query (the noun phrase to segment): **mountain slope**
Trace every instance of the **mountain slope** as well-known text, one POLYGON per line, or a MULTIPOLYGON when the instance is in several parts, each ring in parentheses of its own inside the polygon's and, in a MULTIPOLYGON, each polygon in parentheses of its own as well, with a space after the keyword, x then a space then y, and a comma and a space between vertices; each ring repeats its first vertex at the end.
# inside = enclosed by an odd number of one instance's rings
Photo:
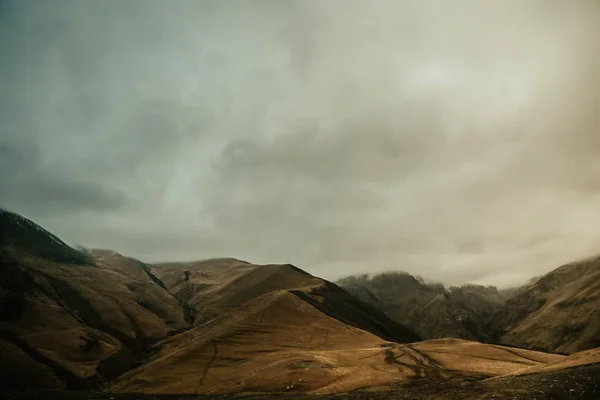
POLYGON ((583 261, 565 265, 545 275, 521 290, 520 294, 509 300, 505 306, 495 314, 488 327, 495 339, 504 344, 515 346, 569 354, 593 348, 600 347, 600 322, 598 322, 598 311, 600 307, 600 256, 583 261))
MULTIPOLYGON (((42 389, 80 389, 94 387, 146 362, 159 347, 151 347, 156 342, 196 326, 190 335, 201 337, 208 334, 206 329, 222 320, 223 315, 239 315, 226 323, 242 319, 252 325, 252 314, 246 307, 254 309, 269 308, 272 315, 300 314, 290 320, 285 330, 266 340, 277 343, 285 332, 298 332, 313 324, 312 314, 321 316, 325 341, 332 340, 334 332, 347 332, 349 342, 360 341, 360 337, 384 338, 400 342, 417 341, 416 335, 369 306, 353 298, 339 287, 315 277, 291 265, 254 265, 236 260, 225 259, 186 264, 169 264, 162 266, 152 266, 107 250, 78 251, 27 219, 11 213, 1 213, 0 221, 0 346, 3 356, 0 362, 0 383, 5 387, 20 388, 32 386, 42 389), (275 296, 262 306, 257 304, 270 296, 275 296), (288 304, 300 304, 298 309, 291 309, 288 304), (299 310, 312 310, 304 315, 299 310)), ((278 320, 268 321, 269 329, 278 324, 278 320)), ((234 332, 241 327, 234 324, 230 330, 234 332)), ((261 341, 260 335, 252 340, 261 341)))
POLYGON ((355 296, 382 311, 392 319, 405 325, 416 332, 424 339, 432 339, 450 337, 472 340, 489 340, 489 335, 482 327, 503 304, 505 300, 495 287, 486 287, 475 285, 445 288, 442 284, 426 284, 405 273, 384 273, 371 278, 365 275, 346 277, 337 283, 355 296))
POLYGON ((196 324, 205 323, 250 301, 272 291, 287 290, 334 318, 353 326, 359 327, 381 337, 402 342, 419 340, 418 336, 400 324, 392 320, 371 306, 351 296, 348 292, 333 284, 311 275, 293 265, 256 265, 234 259, 219 259, 192 263, 182 263, 160 264, 153 267, 152 272, 163 281, 172 294, 188 304, 196 311, 196 324))
POLYGON ((337 286, 314 277, 290 265, 251 266, 236 260, 213 261, 226 270, 229 280, 223 277, 211 262, 198 263, 195 268, 187 263, 185 268, 170 264, 171 272, 163 271, 163 278, 172 289, 181 290, 181 284, 189 286, 183 293, 194 293, 199 312, 204 306, 221 311, 219 315, 187 331, 159 342, 151 349, 148 362, 116 379, 108 388, 113 392, 212 394, 246 392, 342 393, 359 389, 388 387, 392 385, 430 385, 500 376, 562 360, 562 356, 458 340, 442 340, 404 344, 400 343, 412 338, 406 335, 389 340, 384 330, 391 322, 381 325, 384 320, 374 309, 351 297, 337 286), (284 289, 272 290, 273 280, 266 277, 276 277, 284 289))
MULTIPOLYGON (((443 339, 415 342, 419 337, 402 323, 407 322, 429 335, 486 335, 478 321, 498 315, 496 331, 504 339, 511 333, 543 328, 550 339, 556 338, 556 325, 568 322, 565 316, 554 309, 567 310, 574 322, 591 321, 596 309, 598 260, 564 267, 513 293, 506 316, 498 311, 505 299, 495 289, 470 285, 457 288, 425 284, 407 275, 392 274, 370 279, 359 277, 343 281, 356 297, 334 284, 314 276, 292 265, 256 265, 234 259, 215 259, 198 262, 151 265, 108 250, 76 250, 29 220, 2 211, 0 221, 0 389, 100 389, 116 392, 210 394, 247 392, 305 394, 345 393, 361 389, 380 390, 392 388, 463 388, 472 381, 530 382, 529 375, 561 375, 564 369, 600 362, 600 354, 595 351, 565 356, 455 339, 443 339), (397 322, 377 309, 385 309, 397 322)), ((588 347, 598 335, 590 323, 565 343, 588 347)))
POLYGON ((54 235, 28 219, 19 215, 0 208, 0 249, 9 249, 15 253, 22 253, 27 255, 39 257, 48 261, 78 265, 84 265, 93 262, 92 258, 83 252, 73 249, 54 235))
POLYGON ((600 346, 600 324, 597 319, 600 302, 600 256, 563 266, 541 277, 531 280, 525 286, 500 292, 496 288, 471 285, 446 288, 441 285, 424 284, 407 273, 390 273, 369 277, 364 275, 345 278, 337 282, 355 296, 372 305, 396 321, 401 321, 425 339, 448 337, 463 338, 543 351, 569 354, 600 346))
POLYGON ((438 385, 444 382, 465 381, 503 375, 561 360, 561 356, 516 349, 506 349, 496 346, 464 341, 448 340, 402 344, 391 342, 330 317, 289 291, 284 290, 265 294, 208 323, 158 343, 150 361, 116 379, 109 390, 115 392, 210 394, 244 392, 273 393, 343 393, 359 389, 372 389, 406 385, 438 385))
MULTIPOLYGON (((158 285, 144 272, 134 278, 124 272, 121 267, 131 262, 115 253, 110 261, 71 248, 59 239, 25 218, 3 211, 0 216, 0 346, 3 356, 0 362, 0 381, 4 387, 33 387, 49 389, 93 387, 118 375, 136 364, 135 355, 154 342, 189 326, 179 301, 158 285)), ((130 272, 137 268, 129 265, 130 272)))

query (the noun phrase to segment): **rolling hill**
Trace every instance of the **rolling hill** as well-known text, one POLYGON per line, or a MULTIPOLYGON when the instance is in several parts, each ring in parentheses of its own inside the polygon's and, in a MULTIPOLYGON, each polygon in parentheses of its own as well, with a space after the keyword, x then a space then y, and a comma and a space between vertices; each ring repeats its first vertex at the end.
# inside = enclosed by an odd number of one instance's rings
POLYGON ((391 320, 378 310, 353 297, 347 292, 336 285, 311 275, 292 265, 256 265, 234 259, 217 259, 191 263, 180 263, 159 264, 152 267, 152 272, 163 281, 168 289, 173 295, 193 308, 196 314, 196 324, 207 322, 248 302, 265 294, 277 291, 286 290, 314 306, 321 311, 352 326, 356 326, 382 337, 403 342, 419 340, 418 336, 401 325, 391 320))
MULTIPOLYGON (((262 396, 319 395, 361 392, 378 396, 388 390, 399 395, 418 394, 419 398, 444 398, 440 393, 468 393, 474 399, 487 387, 502 388, 509 382, 541 388, 539 376, 558 376, 557 394, 574 382, 588 390, 594 366, 600 363, 600 353, 594 350, 567 356, 506 346, 539 348, 538 340, 565 353, 596 344, 597 333, 592 322, 598 289, 598 259, 563 267, 518 290, 508 302, 496 289, 471 285, 447 288, 426 284, 408 275, 394 274, 373 278, 355 277, 341 282, 348 290, 290 265, 257 265, 228 257, 195 262, 150 264, 107 250, 76 250, 28 219, 6 211, 0 213, 0 389, 95 390, 93 396, 122 398, 161 394, 198 394, 231 398, 243 393, 262 396), (499 344, 449 338, 421 341, 416 331, 426 338, 433 336, 460 336, 491 341, 497 335, 499 344), (582 326, 571 337, 559 336, 573 326, 582 326), (574 367, 587 371, 579 376, 569 373, 574 367), (530 337, 535 329, 541 330, 535 341, 530 337)), ((70 392, 44 392, 43 396, 71 396, 70 392)))
POLYGON ((508 301, 505 306, 498 310, 490 321, 487 328, 492 334, 493 338, 503 344, 520 347, 569 354, 593 348, 600 347, 600 324, 598 320, 600 305, 600 256, 563 266, 545 275, 523 288, 518 295, 508 301))
MULTIPOLYGON (((0 362, 0 382, 3 387, 36 387, 42 389, 82 389, 95 387, 145 362, 159 348, 154 345, 162 339, 198 337, 213 337, 211 326, 235 333, 253 319, 250 310, 266 309, 271 315, 282 314, 281 326, 291 333, 304 328, 320 317, 325 340, 329 340, 329 333, 346 331, 350 343, 360 342, 363 336, 403 342, 418 340, 418 336, 361 301, 355 299, 342 289, 290 265, 256 265, 229 259, 178 265, 152 266, 107 250, 80 251, 72 248, 50 233, 25 218, 3 210, 0 216, 0 343, 3 356, 0 362), (228 324, 239 320, 241 325, 219 326, 225 315, 238 317, 226 320, 228 324), (286 313, 292 320, 284 324, 286 313)), ((269 326, 277 326, 279 320, 272 320, 269 326)), ((259 329, 255 340, 260 341, 259 329)))
POLYGON ((48 389, 93 387, 122 373, 136 364, 136 356, 151 343, 189 326, 180 302, 155 282, 142 266, 115 253, 85 253, 74 249, 27 219, 6 211, 0 211, 0 346, 3 356, 0 362, 0 384, 4 387, 36 387, 48 389))

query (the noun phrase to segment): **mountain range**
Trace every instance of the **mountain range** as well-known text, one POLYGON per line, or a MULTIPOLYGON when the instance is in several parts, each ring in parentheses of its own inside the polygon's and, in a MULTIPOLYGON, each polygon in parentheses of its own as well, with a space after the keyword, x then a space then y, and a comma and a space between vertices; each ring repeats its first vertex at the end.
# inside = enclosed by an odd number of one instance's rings
POLYGON ((356 297, 372 305, 396 321, 400 322, 417 333, 424 339, 449 337, 466 339, 563 354, 570 354, 600 346, 600 325, 596 321, 600 307, 600 256, 562 266, 517 288, 501 291, 492 286, 469 285, 446 287, 441 284, 429 284, 406 273, 386 273, 373 276, 364 275, 352 276, 339 280, 338 284, 356 297))
POLYGON ((13 398, 21 398, 25 390, 67 398, 126 396, 185 395, 206 395, 212 398, 315 396, 337 396, 341 398, 486 398, 490 392, 509 398, 564 398, 600 398, 600 351, 600 324, 597 317, 600 298, 600 259, 596 258, 564 266, 509 292, 476 285, 453 287, 426 283, 405 273, 347 277, 333 284, 292 265, 258 265, 232 258, 151 264, 107 250, 76 249, 23 216, 0 209, 0 387, 13 398), (551 386, 541 384, 549 379, 556 383, 551 386))

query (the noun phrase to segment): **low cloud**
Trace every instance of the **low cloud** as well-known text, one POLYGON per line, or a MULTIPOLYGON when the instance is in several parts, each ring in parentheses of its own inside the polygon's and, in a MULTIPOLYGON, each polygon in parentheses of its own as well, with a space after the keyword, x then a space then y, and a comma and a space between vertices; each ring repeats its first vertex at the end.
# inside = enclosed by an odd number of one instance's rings
POLYGON ((596 2, 533 1, 521 4, 498 1, 327 1, 254 2, 247 4, 206 1, 140 2, 4 1, 0 10, 0 91, 10 94, 0 99, 0 205, 29 216, 68 241, 116 250, 148 261, 185 260, 227 255, 255 262, 290 262, 331 280, 348 274, 403 270, 449 284, 469 282, 505 285, 517 284, 561 264, 600 251, 600 158, 600 99, 596 93, 600 85, 600 5, 596 2))

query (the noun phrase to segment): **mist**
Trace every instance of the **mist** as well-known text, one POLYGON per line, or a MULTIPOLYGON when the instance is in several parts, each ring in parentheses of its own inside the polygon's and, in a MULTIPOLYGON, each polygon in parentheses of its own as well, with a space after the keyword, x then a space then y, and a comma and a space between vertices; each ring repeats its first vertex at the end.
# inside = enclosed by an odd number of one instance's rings
POLYGON ((109 248, 149 262, 191 260, 225 256, 261 263, 291 263, 329 280, 352 274, 405 271, 447 284, 473 283, 506 286, 518 284, 567 262, 600 253, 600 1, 369 1, 339 0, 317 1, 53 1, 3 0, 0 9, 0 206, 27 216, 66 241, 96 248, 109 248))

